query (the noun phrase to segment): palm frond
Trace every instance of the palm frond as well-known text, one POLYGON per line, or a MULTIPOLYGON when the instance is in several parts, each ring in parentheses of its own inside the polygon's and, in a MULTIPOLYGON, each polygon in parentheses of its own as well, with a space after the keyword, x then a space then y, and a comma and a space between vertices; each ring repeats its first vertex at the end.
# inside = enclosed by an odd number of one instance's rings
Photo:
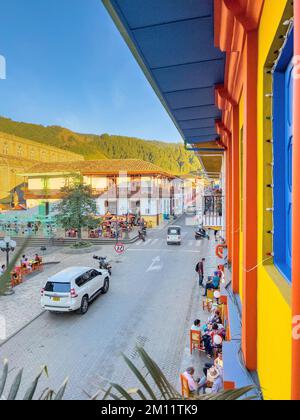
MULTIPOLYGON (((22 385, 23 369, 20 370, 12 381, 12 385, 8 385, 8 378, 9 376, 8 361, 4 360, 2 374, 0 381, 0 400, 18 400, 18 395, 22 385), (7 388, 7 392, 5 396, 6 387, 7 388)), ((43 366, 38 374, 31 384, 26 390, 23 400, 33 400, 34 398, 38 400, 62 400, 66 390, 67 380, 66 379, 57 393, 48 388, 43 391, 39 398, 35 398, 36 390, 37 392, 38 385, 43 374, 48 375, 48 370, 46 366, 43 366)))
MULTIPOLYGON (((133 373, 144 390, 148 393, 148 398, 145 394, 139 387, 136 387, 126 390, 120 385, 112 383, 103 400, 110 397, 115 400, 119 400, 123 399, 128 400, 133 400, 135 396, 142 400, 187 400, 187 399, 180 394, 168 380, 165 376, 162 371, 156 363, 142 347, 137 347, 137 352, 143 362, 146 371, 146 375, 133 364, 124 354, 122 355, 128 367, 133 373), (147 382, 144 376, 151 377, 154 385, 150 385, 148 381, 147 382), (112 387, 120 393, 119 397, 111 392, 112 387)), ((217 394, 193 395, 188 400, 201 401, 224 400, 239 400, 243 399, 248 400, 257 398, 256 393, 257 389, 253 386, 243 387, 245 388, 224 391, 217 394), (253 395, 248 395, 252 392, 253 390, 253 395)))
POLYGON ((20 249, 16 252, 11 260, 9 265, 10 266, 6 267, 6 270, 4 274, 0 276, 0 295, 3 295, 9 288, 11 281, 11 273, 14 269, 23 252, 27 247, 30 240, 30 238, 28 238, 22 245, 20 249))

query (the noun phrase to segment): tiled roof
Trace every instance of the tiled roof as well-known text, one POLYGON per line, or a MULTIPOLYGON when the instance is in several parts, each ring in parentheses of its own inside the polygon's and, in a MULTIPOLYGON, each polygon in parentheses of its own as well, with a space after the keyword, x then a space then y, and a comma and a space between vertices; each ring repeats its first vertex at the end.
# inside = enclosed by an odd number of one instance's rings
POLYGON ((104 174, 113 175, 123 171, 129 174, 157 174, 169 176, 173 175, 165 171, 161 168, 149 162, 136 159, 102 159, 104 160, 88 161, 82 161, 58 163, 43 163, 35 165, 27 171, 26 175, 53 173, 64 173, 62 174, 79 172, 84 175, 95 174, 104 174))

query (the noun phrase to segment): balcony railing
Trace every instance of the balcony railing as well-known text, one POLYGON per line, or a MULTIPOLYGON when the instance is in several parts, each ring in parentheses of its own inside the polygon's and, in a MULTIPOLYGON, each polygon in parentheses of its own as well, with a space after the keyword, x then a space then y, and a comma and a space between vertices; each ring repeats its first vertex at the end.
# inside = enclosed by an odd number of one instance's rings
POLYGON ((223 220, 224 197, 219 195, 207 195, 203 197, 202 212, 203 225, 210 227, 220 227, 224 225, 223 220))

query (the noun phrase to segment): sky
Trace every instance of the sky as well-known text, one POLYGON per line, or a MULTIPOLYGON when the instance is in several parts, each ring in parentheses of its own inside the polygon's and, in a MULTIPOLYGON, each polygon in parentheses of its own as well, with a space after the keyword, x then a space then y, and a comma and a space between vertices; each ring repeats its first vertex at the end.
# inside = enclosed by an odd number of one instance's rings
POLYGON ((181 141, 180 136, 129 50, 100 0, 1 0, 0 27, 0 55, 6 58, 6 80, 0 80, 0 115, 19 121, 48 125, 59 125, 81 133, 103 134, 102 133, 116 134, 168 141, 181 141))

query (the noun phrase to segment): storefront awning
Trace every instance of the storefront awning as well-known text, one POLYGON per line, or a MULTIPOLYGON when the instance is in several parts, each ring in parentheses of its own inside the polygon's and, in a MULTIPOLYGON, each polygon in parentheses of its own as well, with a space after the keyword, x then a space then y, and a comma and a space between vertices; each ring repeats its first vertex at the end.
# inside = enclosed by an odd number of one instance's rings
POLYGON ((221 118, 221 114, 215 105, 215 86, 224 83, 225 57, 214 45, 214 0, 102 0, 149 81, 178 129, 186 144, 196 144, 217 140, 218 136, 215 126, 215 121, 221 118))

